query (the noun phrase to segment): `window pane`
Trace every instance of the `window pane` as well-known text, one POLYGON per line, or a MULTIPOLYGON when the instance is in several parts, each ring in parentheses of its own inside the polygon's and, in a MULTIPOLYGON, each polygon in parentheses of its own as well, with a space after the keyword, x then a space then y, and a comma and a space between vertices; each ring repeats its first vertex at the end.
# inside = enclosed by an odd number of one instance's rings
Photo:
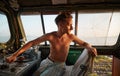
POLYGON ((78 37, 85 41, 90 43, 94 45, 114 45, 116 43, 118 36, 120 32, 120 20, 119 22, 120 18, 120 12, 110 11, 112 12, 103 12, 89 13, 85 12, 83 13, 79 12, 78 21, 78 37))
POLYGON ((21 15, 21 18, 25 32, 25 33, 27 37, 27 41, 29 41, 39 37, 42 35, 43 35, 43 31, 41 22, 41 18, 40 15, 21 15))
POLYGON ((54 21, 54 19, 55 19, 57 15, 45 15, 43 16, 44 20, 45 28, 45 32, 47 33, 55 31, 57 31, 57 26, 54 21))
POLYGON ((115 44, 117 40, 120 33, 120 10, 119 12, 115 11, 113 14, 110 25, 108 33, 108 36, 106 40, 106 45, 115 44))
POLYGON ((8 21, 6 15, 1 12, 0 13, 0 43, 4 43, 7 42, 10 38, 10 33, 8 21))

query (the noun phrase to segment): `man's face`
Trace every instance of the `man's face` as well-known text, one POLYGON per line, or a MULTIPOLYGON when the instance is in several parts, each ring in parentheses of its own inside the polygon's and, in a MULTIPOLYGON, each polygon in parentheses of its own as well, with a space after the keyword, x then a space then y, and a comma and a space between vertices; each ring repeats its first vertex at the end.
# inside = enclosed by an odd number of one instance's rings
POLYGON ((60 28, 61 26, 62 32, 70 34, 71 30, 73 30, 72 22, 72 18, 67 18, 66 21, 62 22, 61 23, 60 28))

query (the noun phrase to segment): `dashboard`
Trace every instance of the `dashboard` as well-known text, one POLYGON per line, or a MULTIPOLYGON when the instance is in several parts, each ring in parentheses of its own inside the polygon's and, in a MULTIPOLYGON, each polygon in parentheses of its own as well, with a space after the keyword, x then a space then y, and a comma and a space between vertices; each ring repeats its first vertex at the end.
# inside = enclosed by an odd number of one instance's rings
POLYGON ((3 57, 0 58, 0 76, 30 76, 31 75, 32 76, 32 73, 38 68, 36 67, 40 67, 39 66, 41 59, 40 60, 41 52, 39 51, 36 52, 34 49, 30 49, 28 50, 24 53, 19 56, 18 57, 16 61, 11 63, 9 63, 5 62, 5 58, 3 57))

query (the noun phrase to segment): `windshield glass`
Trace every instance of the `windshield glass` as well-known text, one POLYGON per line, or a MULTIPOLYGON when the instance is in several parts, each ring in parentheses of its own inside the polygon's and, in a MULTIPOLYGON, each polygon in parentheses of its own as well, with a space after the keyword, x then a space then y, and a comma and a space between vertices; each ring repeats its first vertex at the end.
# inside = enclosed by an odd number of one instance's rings
MULTIPOLYGON (((72 12, 73 18, 73 29, 72 33, 75 34, 75 31, 78 32, 76 33, 78 37, 82 40, 87 42, 93 45, 114 45, 117 41, 120 31, 120 11, 118 10, 106 10, 108 11, 102 10, 90 10, 84 11, 82 10, 78 12, 78 16, 79 17, 74 17, 77 16, 75 12, 73 14, 72 12), (76 19, 74 18, 77 18, 78 20, 77 25, 76 25, 75 25, 75 21, 76 19), (75 29, 75 26, 77 27, 75 29)), ((58 14, 43 14, 43 19, 41 19, 41 14, 35 15, 31 14, 33 15, 21 15, 21 17, 24 29, 26 33, 27 39, 28 41, 33 39, 39 37, 45 33, 50 33, 48 32, 56 31, 57 29, 57 27, 54 21, 54 20, 57 15, 58 14), (43 20, 43 24, 42 22, 41 20, 43 20)), ((74 43, 71 43, 71 45, 74 45, 74 43)), ((48 41, 47 44, 49 44, 48 41)))
POLYGON ((82 39, 94 45, 114 45, 117 41, 120 31, 120 11, 114 11, 113 10, 106 12, 107 11, 100 12, 102 11, 96 11, 98 12, 92 11, 88 13, 89 12, 83 12, 79 11, 78 20, 78 30, 79 28, 77 36, 82 39))

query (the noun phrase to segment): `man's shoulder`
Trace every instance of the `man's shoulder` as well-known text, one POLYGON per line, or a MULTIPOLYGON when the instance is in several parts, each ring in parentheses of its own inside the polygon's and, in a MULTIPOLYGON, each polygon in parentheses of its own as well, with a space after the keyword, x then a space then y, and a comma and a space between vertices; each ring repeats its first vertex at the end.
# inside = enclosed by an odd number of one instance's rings
POLYGON ((52 32, 46 33, 46 36, 52 38, 50 37, 54 37, 56 35, 56 31, 52 32))
POLYGON ((75 39, 77 36, 73 34, 69 34, 69 36, 71 39, 75 39))

